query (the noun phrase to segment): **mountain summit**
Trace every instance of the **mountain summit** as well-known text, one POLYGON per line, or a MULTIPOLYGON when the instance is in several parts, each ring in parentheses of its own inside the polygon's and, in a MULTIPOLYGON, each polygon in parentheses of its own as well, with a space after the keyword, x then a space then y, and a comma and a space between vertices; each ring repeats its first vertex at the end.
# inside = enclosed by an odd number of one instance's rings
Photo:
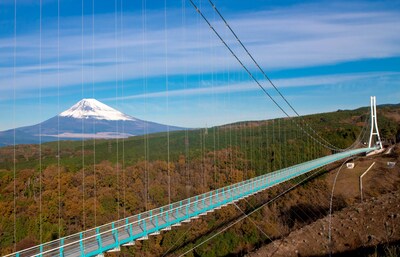
MULTIPOLYGON (((41 123, 34 125, 15 129, 15 144, 27 144, 45 142, 60 140, 82 140, 92 138, 106 139, 119 138, 124 138, 133 136, 161 132, 179 130, 183 130, 184 128, 166 125, 138 119, 123 113, 95 99, 83 99, 74 105, 60 114, 41 123)), ((0 132, 0 146, 10 145, 14 144, 14 129, 0 132)))
POLYGON ((87 119, 108 120, 122 120, 127 121, 125 120, 135 121, 136 119, 128 115, 124 114, 109 106, 102 103, 95 99, 83 99, 77 103, 67 110, 58 115, 62 117, 67 117, 79 119, 87 119))

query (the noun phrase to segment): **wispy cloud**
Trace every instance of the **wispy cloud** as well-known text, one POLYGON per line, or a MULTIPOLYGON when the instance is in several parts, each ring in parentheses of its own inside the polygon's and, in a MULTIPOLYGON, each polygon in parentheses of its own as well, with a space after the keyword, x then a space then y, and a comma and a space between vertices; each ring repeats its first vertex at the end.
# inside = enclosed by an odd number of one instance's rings
MULTIPOLYGON (((400 79, 400 72, 372 72, 370 73, 335 74, 331 75, 317 76, 299 77, 284 79, 278 79, 274 80, 274 84, 280 88, 301 87, 322 86, 354 84, 357 83, 361 83, 367 80, 384 80, 390 78, 394 80, 400 79)), ((255 82, 248 82, 225 84, 221 82, 216 82, 217 86, 184 89, 165 91, 165 90, 143 94, 139 94, 108 98, 100 99, 104 101, 110 101, 135 99, 167 98, 197 96, 206 95, 231 94, 241 92, 260 91, 260 89, 255 82)), ((260 82, 269 92, 274 94, 274 90, 271 85, 264 81, 260 82)))
MULTIPOLYGON (((95 17, 94 41, 92 41, 91 17, 84 17, 84 38, 81 37, 80 17, 62 19, 60 35, 60 81, 58 81, 57 44, 57 31, 50 19, 44 28, 42 36, 42 68, 39 67, 39 36, 38 31, 19 32, 17 40, 17 74, 15 82, 11 71, 13 64, 12 37, 0 38, 0 61, 1 73, 0 80, 1 90, 4 95, 10 94, 14 84, 17 90, 36 90, 39 86, 43 88, 102 82, 111 82, 123 73, 126 80, 149 76, 159 76, 165 73, 166 59, 163 20, 163 12, 154 11, 149 14, 147 31, 143 34, 141 21, 142 17, 137 13, 125 13, 123 36, 120 25, 115 32, 114 15, 100 14, 95 17), (93 61, 94 63, 94 81, 91 75, 93 61)), ((295 6, 290 9, 279 9, 234 15, 227 17, 235 30, 265 69, 278 69, 297 68, 337 63, 372 58, 400 56, 400 13, 396 10, 385 10, 377 11, 361 8, 357 12, 353 5, 344 5, 331 11, 328 6, 316 14, 313 6, 295 6)), ((168 10, 169 19, 173 21, 166 32, 168 40, 167 45, 168 71, 169 75, 215 72, 223 72, 229 69, 237 72, 241 68, 203 22, 196 22, 194 10, 189 9, 185 11, 189 14, 185 26, 175 20, 181 16, 181 10, 168 10)), ((215 22, 216 27, 248 65, 248 61, 220 22, 215 22)))
MULTIPOLYGON (((82 28, 81 1, 61 1, 60 31, 57 30, 57 3, 53 0, 43 0, 42 40, 40 49, 38 6, 40 1, 18 0, 17 17, 16 64, 14 80, 14 15, 14 0, 0 1, 0 118, 0 130, 17 126, 37 123, 56 114, 86 95, 100 98, 116 108, 131 115, 158 122, 193 127, 251 119, 262 119, 282 115, 273 105, 247 76, 240 66, 188 3, 185 10, 180 8, 180 1, 167 1, 174 6, 167 9, 167 31, 164 30, 164 5, 156 1, 150 1, 146 14, 146 30, 143 31, 143 18, 140 2, 123 1, 130 9, 124 9, 122 24, 120 12, 114 13, 113 3, 96 1, 96 14, 92 25, 91 3, 85 1, 86 8, 82 28), (169 76, 169 91, 165 92, 165 78, 166 70, 169 76), (15 109, 15 115, 10 115, 10 109, 15 109), (60 46, 58 50, 58 32, 60 36, 60 46), (148 88, 144 89, 145 77, 148 88), (120 86, 123 79, 126 86, 120 86), (181 20, 184 10, 185 20, 181 20)), ((315 112, 317 106, 319 111, 362 106, 370 95, 377 95, 380 102, 398 102, 399 96, 398 90, 400 78, 398 61, 400 56, 400 6, 392 1, 328 1, 322 2, 265 4, 258 1, 250 1, 254 7, 267 6, 266 8, 240 9, 240 3, 224 0, 215 1, 236 32, 277 85, 301 114, 315 112), (348 61, 356 64, 354 69, 346 70, 348 61)), ((224 25, 218 19, 208 4, 203 4, 202 10, 251 71, 261 76, 224 25)), ((273 89, 262 80, 270 93, 274 94, 273 89)))

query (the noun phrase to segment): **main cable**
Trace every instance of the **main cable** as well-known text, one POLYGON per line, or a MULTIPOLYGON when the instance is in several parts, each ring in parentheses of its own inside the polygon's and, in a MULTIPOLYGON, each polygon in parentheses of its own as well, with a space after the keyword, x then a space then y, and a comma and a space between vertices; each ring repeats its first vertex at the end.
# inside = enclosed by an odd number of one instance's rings
MULTIPOLYGON (((242 47, 263 75, 265 79, 269 82, 280 96, 292 110, 298 117, 302 117, 300 115, 285 97, 275 85, 269 77, 261 67, 247 48, 242 42, 223 16, 219 11, 215 5, 211 0, 208 0, 210 4, 223 21, 227 27, 231 32, 238 42, 242 47)), ((309 127, 314 133, 316 135, 322 140, 329 145, 333 147, 336 147, 326 140, 319 135, 309 124, 304 121, 304 119, 301 119, 307 127, 309 127)))
MULTIPOLYGON (((246 72, 256 83, 259 87, 271 100, 288 118, 292 118, 291 117, 277 102, 266 90, 254 76, 234 52, 231 48, 220 35, 211 24, 201 11, 192 0, 189 0, 192 5, 199 14, 208 25, 210 28, 225 46, 233 56, 239 63, 246 72)), ((310 137, 317 142, 322 145, 329 149, 334 151, 338 151, 339 149, 322 143, 316 139, 306 131, 297 123, 296 124, 306 135, 310 137)))
POLYGON ((243 63, 237 56, 225 41, 215 29, 201 11, 195 4, 192 0, 189 0, 190 2, 199 14, 208 25, 210 28, 217 36, 225 46, 235 58, 244 69, 247 73, 257 84, 260 88, 275 104, 286 116, 290 117, 290 115, 279 105, 265 89, 243 63))

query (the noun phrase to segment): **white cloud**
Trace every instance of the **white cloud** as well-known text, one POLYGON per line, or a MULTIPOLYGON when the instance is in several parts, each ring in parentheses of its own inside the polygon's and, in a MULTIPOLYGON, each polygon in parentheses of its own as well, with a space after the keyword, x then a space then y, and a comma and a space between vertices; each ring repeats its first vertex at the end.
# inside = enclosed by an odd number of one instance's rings
MULTIPOLYGON (((400 13, 394 10, 373 11, 363 8, 359 10, 352 5, 343 5, 330 11, 330 5, 316 13, 314 5, 301 5, 286 9, 279 9, 234 15, 226 18, 263 67, 267 70, 307 67, 372 58, 400 56, 400 13)), ((92 42, 91 17, 85 17, 83 48, 81 34, 80 17, 66 18, 61 21, 60 42, 60 86, 66 86, 92 82, 91 67, 93 54, 96 65, 94 69, 95 75, 94 82, 110 82, 123 73, 126 80, 145 76, 159 76, 165 73, 166 60, 163 17, 163 12, 154 11, 148 14, 148 26, 144 39, 140 15, 129 13, 124 16, 124 34, 122 39, 119 27, 116 35, 114 29, 114 14, 96 15, 94 42, 92 42), (85 75, 82 79, 82 62, 85 75)), ((37 31, 31 31, 17 36, 17 74, 15 82, 13 76, 13 64, 12 37, 0 39, 0 82, 2 94, 8 96, 15 85, 17 90, 36 90, 39 86, 46 88, 58 86, 57 63, 57 32, 50 20, 43 30, 42 51, 42 67, 39 67, 39 35, 37 31), (38 73, 42 68, 42 78, 38 73)), ((206 25, 203 21, 196 22, 195 11, 189 8, 186 11, 189 17, 184 28, 177 21, 167 29, 168 43, 168 73, 172 75, 186 73, 191 74, 226 71, 228 65, 230 70, 242 69, 206 25)), ((221 22, 215 22, 216 27, 244 60, 246 64, 250 63, 221 22)), ((181 15, 180 10, 172 10, 168 12, 170 20, 176 20, 181 15)), ((281 81, 283 85, 290 82, 281 81)))
MULTIPOLYGON (((278 79, 274 80, 274 84, 279 88, 302 87, 338 85, 348 83, 359 83, 363 81, 374 79, 390 78, 399 79, 400 77, 400 72, 373 72, 371 73, 363 73, 341 74, 327 75, 319 76, 299 77, 284 79, 278 79)), ((170 98, 178 97, 206 95, 214 95, 232 93, 244 92, 261 90, 254 81, 249 82, 226 84, 217 81, 218 86, 210 87, 210 86, 198 88, 193 88, 165 91, 161 91, 144 94, 128 95, 129 96, 106 98, 100 100, 107 101, 113 101, 117 100, 161 98, 172 97, 170 98)), ((275 94, 274 90, 270 84, 264 80, 258 80, 270 94, 275 94)))

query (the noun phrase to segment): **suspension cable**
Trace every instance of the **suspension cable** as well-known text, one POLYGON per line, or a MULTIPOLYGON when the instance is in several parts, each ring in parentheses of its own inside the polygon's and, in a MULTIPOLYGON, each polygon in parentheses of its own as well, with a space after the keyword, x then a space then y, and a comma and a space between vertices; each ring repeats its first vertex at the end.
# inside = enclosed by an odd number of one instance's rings
POLYGON ((15 252, 17 248, 17 223, 16 200, 16 128, 15 124, 16 106, 16 62, 17 40, 17 1, 15 0, 14 3, 14 17, 13 40, 13 125, 14 129, 13 130, 13 222, 14 222, 13 226, 14 230, 13 239, 13 251, 15 252))
MULTIPOLYGON (((192 5, 199 14, 208 25, 210 28, 220 40, 233 56, 239 63, 246 72, 256 83, 259 87, 271 100, 287 117, 291 118, 291 117, 277 102, 266 90, 254 76, 246 66, 239 58, 221 36, 215 29, 201 11, 192 0, 189 0, 192 5)), ((310 137, 315 141, 327 148, 334 151, 340 150, 340 149, 336 147, 332 147, 323 143, 316 139, 306 131, 297 123, 296 124, 306 135, 310 137)))
MULTIPOLYGON (((167 19, 167 0, 165 0, 164 3, 164 36, 165 42, 164 46, 165 54, 165 72, 166 94, 166 109, 167 115, 168 117, 169 109, 169 88, 168 57, 168 33, 167 28, 168 30, 167 19)), ((168 203, 171 204, 171 181, 170 160, 170 128, 168 124, 167 127, 167 163, 168 185, 168 203)))
MULTIPOLYGON (((272 81, 266 73, 261 67, 247 48, 242 42, 223 16, 219 11, 215 5, 211 0, 208 0, 210 4, 223 21, 227 27, 231 32, 238 42, 240 44, 247 54, 263 75, 266 80, 272 85, 275 90, 291 109, 298 117, 302 117, 300 115, 290 103, 277 87, 272 81)), ((316 135, 323 141, 329 145, 333 147, 336 147, 330 143, 319 135, 308 123, 306 123, 304 119, 301 119, 307 127, 309 127, 312 132, 316 135)))

